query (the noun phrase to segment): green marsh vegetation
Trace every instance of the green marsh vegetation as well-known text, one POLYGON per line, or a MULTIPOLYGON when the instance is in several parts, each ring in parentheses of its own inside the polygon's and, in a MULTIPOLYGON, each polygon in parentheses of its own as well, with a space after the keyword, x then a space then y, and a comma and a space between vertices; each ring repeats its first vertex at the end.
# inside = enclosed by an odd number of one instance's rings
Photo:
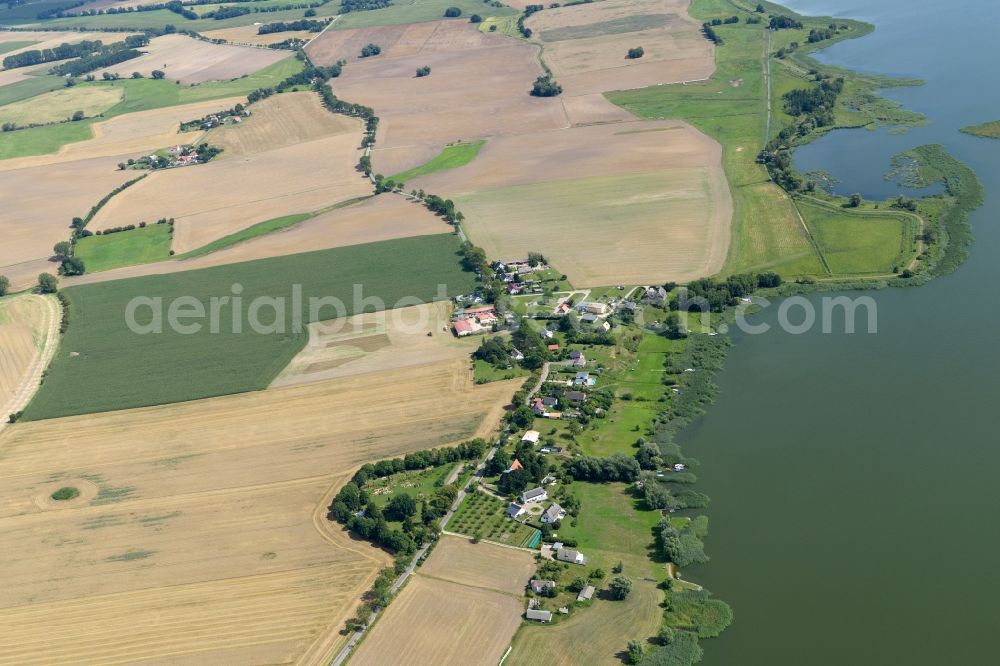
POLYGON ((961 132, 975 136, 994 139, 1000 139, 1000 120, 998 120, 961 128, 961 132))
POLYGON ((58 501, 67 501, 75 498, 79 496, 80 492, 76 487, 66 486, 57 490, 50 495, 51 499, 58 501))

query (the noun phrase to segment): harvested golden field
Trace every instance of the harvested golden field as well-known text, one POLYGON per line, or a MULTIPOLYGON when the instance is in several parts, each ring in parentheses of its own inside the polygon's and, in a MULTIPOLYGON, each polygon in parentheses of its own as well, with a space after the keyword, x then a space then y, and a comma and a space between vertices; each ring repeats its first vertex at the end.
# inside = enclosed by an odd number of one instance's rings
POLYGON ((515 257, 540 250, 578 286, 680 281, 713 274, 722 268, 728 248, 732 201, 721 166, 721 149, 717 143, 684 123, 673 121, 633 122, 582 127, 491 139, 469 165, 415 179, 412 185, 453 198, 466 216, 464 225, 471 238, 491 257, 515 257))
POLYGON ((99 77, 105 70, 126 77, 137 71, 148 77, 154 69, 165 71, 166 78, 178 81, 182 84, 200 83, 213 80, 229 80, 249 74, 289 57, 287 51, 215 44, 177 34, 155 37, 149 45, 141 49, 145 55, 96 72, 99 77))
MULTIPOLYGON (((268 150, 275 133, 264 131, 254 136, 264 137, 258 153, 233 155, 228 159, 220 158, 208 164, 156 172, 111 200, 95 217, 90 226, 93 230, 167 217, 176 218, 173 248, 179 255, 257 223, 291 214, 312 211, 370 193, 371 185, 356 169, 361 131, 361 121, 354 120, 340 125, 342 131, 317 140, 293 144, 268 150)), ((251 146, 242 143, 237 153, 251 146)))
POLYGON ((441 219, 431 214, 424 207, 397 196, 385 195, 367 199, 361 203, 323 213, 290 228, 255 238, 209 254, 190 259, 133 266, 85 275, 78 278, 67 278, 66 284, 81 284, 148 275, 176 272, 304 252, 421 235, 443 234, 449 229, 441 219))
POLYGON ((200 118, 210 113, 230 108, 239 102, 245 102, 245 97, 234 97, 121 115, 92 125, 93 138, 63 145, 58 152, 51 154, 0 160, 0 171, 5 171, 99 157, 116 157, 118 161, 178 143, 194 143, 203 131, 178 133, 181 122, 200 118))
POLYGON ((492 590, 467 586, 428 577, 416 573, 389 606, 368 637, 359 647, 349 662, 354 665, 417 664, 456 665, 480 664, 484 666, 496 666, 521 622, 523 603, 518 599, 492 590))
POLYGON ((700 34, 700 25, 687 14, 689 0, 607 0, 587 5, 549 9, 534 14, 525 22, 534 32, 533 39, 544 44, 544 59, 568 96, 596 93, 708 78, 715 69, 713 45, 700 34), (643 46, 644 56, 637 59, 625 58, 629 48, 643 46))
POLYGON ((8 415, 23 409, 39 379, 48 359, 43 352, 47 341, 51 342, 56 334, 58 323, 58 308, 52 298, 35 295, 18 295, 0 299, 0 420, 5 421, 8 415))
POLYGON ((19 424, 0 434, 0 561, 5 571, 5 594, 0 601, 0 664, 227 663, 284 663, 297 660, 319 642, 334 649, 339 641, 336 633, 387 556, 365 543, 353 541, 325 519, 326 504, 352 468, 365 462, 489 433, 498 422, 513 385, 472 386, 467 362, 447 362, 394 372, 159 407, 19 424), (79 496, 61 503, 49 496, 60 487, 77 488, 79 496))
POLYGON ((343 30, 328 30, 309 44, 306 51, 316 64, 330 65, 342 60, 362 60, 360 53, 363 47, 370 43, 378 44, 382 50, 377 59, 405 57, 436 51, 453 51, 488 46, 493 40, 464 21, 449 20, 411 24, 381 26, 343 30))
POLYGON ((535 570, 534 556, 531 552, 502 547, 487 543, 472 544, 467 538, 444 535, 426 562, 419 570, 421 575, 437 578, 473 587, 484 587, 517 596, 522 595, 535 570))
POLYGON ((76 86, 71 88, 65 88, 29 98, 0 107, 0 123, 13 123, 19 126, 60 122, 68 120, 79 110, 87 117, 99 115, 122 100, 122 90, 110 87, 76 86))
MULTIPOLYGON (((17 203, 5 206, 0 221, 0 274, 6 275, 19 286, 27 279, 34 281, 38 274, 37 267, 45 265, 55 243, 69 239, 69 226, 73 216, 82 216, 102 197, 124 182, 137 176, 135 172, 117 171, 115 158, 94 158, 68 163, 0 171, 0 201, 17 203), (33 275, 25 275, 18 265, 29 261, 33 275)), ((47 270, 54 273, 56 267, 53 263, 47 270)))
POLYGON ((537 60, 537 47, 499 35, 479 33, 472 24, 453 22, 441 34, 435 33, 415 55, 370 58, 351 64, 340 77, 331 81, 333 92, 340 97, 376 108, 380 118, 378 143, 372 157, 377 171, 393 173, 416 166, 450 142, 492 136, 566 127, 569 123, 560 99, 531 97, 528 93, 534 79, 543 72, 537 60), (415 69, 430 66, 433 73, 423 78, 415 78, 415 69), (414 107, 413 99, 420 99, 420 104, 414 107))
POLYGON ((252 115, 238 125, 227 125, 211 130, 204 140, 222 148, 224 152, 218 159, 232 159, 287 146, 325 138, 334 135, 357 133, 360 127, 358 120, 344 115, 331 113, 323 107, 320 97, 316 93, 303 91, 272 96, 250 107, 252 115))
POLYGON ((208 31, 201 33, 209 39, 223 39, 235 45, 268 45, 284 41, 288 39, 296 38, 308 41, 317 35, 308 31, 287 31, 262 35, 258 34, 258 26, 251 25, 247 26, 240 26, 208 31))
POLYGON ((434 303, 395 309, 309 324, 310 338, 305 347, 273 382, 272 387, 292 385, 445 361, 467 359, 479 344, 474 341, 456 339, 449 330, 451 304, 447 300, 434 303))

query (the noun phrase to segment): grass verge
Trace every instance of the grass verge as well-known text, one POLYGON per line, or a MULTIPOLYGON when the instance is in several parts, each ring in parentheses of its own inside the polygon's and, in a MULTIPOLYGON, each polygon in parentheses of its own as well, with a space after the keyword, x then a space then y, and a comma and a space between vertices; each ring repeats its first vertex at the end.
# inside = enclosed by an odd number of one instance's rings
POLYGON ((392 180, 398 183, 405 183, 414 178, 432 173, 456 168, 466 165, 476 157, 484 144, 486 140, 479 140, 471 142, 460 142, 446 146, 440 153, 431 160, 424 164, 409 170, 391 176, 392 180))

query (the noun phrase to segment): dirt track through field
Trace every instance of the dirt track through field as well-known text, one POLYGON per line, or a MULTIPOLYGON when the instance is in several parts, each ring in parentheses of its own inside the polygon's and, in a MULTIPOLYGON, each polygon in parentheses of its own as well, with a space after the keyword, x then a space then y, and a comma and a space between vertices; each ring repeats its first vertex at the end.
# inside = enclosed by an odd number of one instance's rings
POLYGON ((54 296, 22 295, 0 300, 0 433, 8 425, 7 416, 21 411, 25 408, 41 382, 42 376, 58 345, 61 310, 54 296))

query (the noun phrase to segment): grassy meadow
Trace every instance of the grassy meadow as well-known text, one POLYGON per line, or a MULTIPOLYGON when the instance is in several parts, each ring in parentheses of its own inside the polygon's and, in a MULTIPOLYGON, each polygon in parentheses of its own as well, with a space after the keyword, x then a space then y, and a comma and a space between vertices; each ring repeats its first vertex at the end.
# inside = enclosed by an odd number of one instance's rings
POLYGON ((77 243, 75 253, 83 262, 88 272, 97 272, 122 267, 165 260, 169 258, 172 226, 166 224, 156 224, 132 230, 109 234, 95 235, 80 239, 77 243))
POLYGON ((393 181, 406 183, 414 178, 436 172, 460 167, 472 161, 478 154, 486 140, 478 140, 471 142, 462 142, 446 146, 436 157, 424 164, 406 171, 390 176, 393 181))
POLYGON ((64 291, 70 303, 70 324, 42 387, 26 411, 29 420, 183 401, 265 388, 303 347, 308 336, 305 326, 295 328, 293 285, 300 285, 303 305, 301 316, 303 323, 376 310, 378 305, 354 299, 355 285, 362 285, 362 298, 378 298, 390 308, 406 297, 425 303, 435 299, 442 284, 447 295, 470 292, 475 276, 460 269, 458 253, 460 241, 450 233, 359 245, 191 271, 72 287, 64 291), (239 309, 232 301, 220 302, 216 310, 218 324, 214 333, 205 318, 177 320, 182 324, 204 323, 200 330, 183 332, 168 325, 171 306, 183 315, 199 308, 210 315, 212 298, 231 296, 240 291, 239 309), (126 323, 126 306, 134 298, 162 299, 162 307, 144 306, 136 310, 135 321, 142 325, 151 324, 156 312, 162 312, 163 332, 142 334, 131 331, 126 323), (342 313, 329 306, 310 314, 309 297, 337 297, 346 307, 342 313), (258 321, 265 329, 251 330, 250 321, 258 321), (290 302, 285 308, 274 304, 276 298, 290 302), (259 298, 255 311, 250 304, 259 298))
POLYGON ((798 201, 798 207, 833 275, 874 274, 884 275, 905 268, 915 254, 915 239, 918 223, 915 216, 892 212, 878 212, 872 211, 846 212, 833 205, 805 199, 798 201))

